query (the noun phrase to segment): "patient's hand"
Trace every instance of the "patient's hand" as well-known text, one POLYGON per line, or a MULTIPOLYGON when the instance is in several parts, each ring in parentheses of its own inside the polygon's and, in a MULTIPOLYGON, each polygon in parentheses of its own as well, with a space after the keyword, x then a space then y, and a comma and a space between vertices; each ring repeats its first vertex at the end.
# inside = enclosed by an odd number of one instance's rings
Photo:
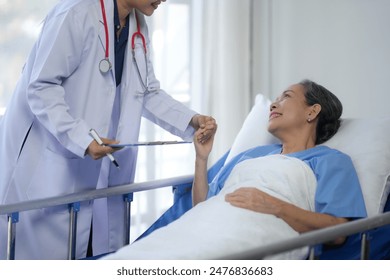
POLYGON ((256 188, 252 187, 243 187, 238 189, 233 192, 226 195, 224 200, 232 205, 238 207, 250 210, 261 213, 268 214, 272 214, 277 216, 280 211, 281 207, 284 202, 275 197, 268 194, 256 188))
MULTIPOLYGON (((336 225, 344 223, 348 221, 348 219, 334 216, 322 213, 318 213, 307 210, 305 210, 294 205, 286 202, 252 187, 243 187, 225 196, 225 200, 234 206, 266 214, 271 214, 283 220, 297 232, 302 233, 314 230, 336 225)), ((340 237, 331 243, 339 245, 345 241, 345 237, 340 237)))
POLYGON ((194 139, 194 143, 196 154, 197 159, 207 161, 209 155, 212 149, 214 140, 215 132, 218 126, 214 123, 210 123, 205 126, 206 127, 200 128, 195 132, 194 139), (204 134, 207 133, 211 133, 205 140, 204 134), (210 131, 213 130, 212 134, 210 131))

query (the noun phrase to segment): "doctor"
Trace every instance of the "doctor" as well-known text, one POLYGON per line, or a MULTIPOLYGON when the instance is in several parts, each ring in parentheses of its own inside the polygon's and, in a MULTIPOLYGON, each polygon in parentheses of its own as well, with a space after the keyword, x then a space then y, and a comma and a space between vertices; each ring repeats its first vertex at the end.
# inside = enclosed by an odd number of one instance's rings
MULTIPOLYGON (((90 129, 94 128, 102 138, 104 143, 137 142, 142 116, 184 139, 192 139, 195 130, 206 125, 210 128, 202 136, 201 141, 206 141, 216 132, 216 124, 213 118, 200 115, 173 99, 161 89, 149 58, 149 40, 144 15, 150 16, 164 0, 66 0, 58 3, 47 16, 41 33, 29 56, 6 112, 0 124, 0 205, 112 186, 133 182, 137 156, 137 148, 117 150, 99 145, 89 134, 90 129), (120 166, 120 170, 105 156, 111 152, 120 166)), ((20 221, 17 226, 16 259, 66 259, 69 221, 68 208, 64 206, 20 213, 20 221)), ((86 256, 92 221, 93 225, 93 255, 116 250, 124 245, 123 228, 123 198, 117 197, 82 204, 79 212, 76 257, 81 258, 86 256)), ((0 224, 0 259, 5 259, 6 237, 6 217, 1 216, 0 224)))

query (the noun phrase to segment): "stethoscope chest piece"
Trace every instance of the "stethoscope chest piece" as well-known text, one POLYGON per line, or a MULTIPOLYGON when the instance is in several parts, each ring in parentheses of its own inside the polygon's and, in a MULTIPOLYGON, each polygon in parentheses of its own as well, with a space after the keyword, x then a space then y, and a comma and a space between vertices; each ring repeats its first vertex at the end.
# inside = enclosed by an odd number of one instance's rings
MULTIPOLYGON (((142 85, 144 90, 143 95, 150 93, 149 89, 149 85, 148 74, 149 74, 147 57, 147 48, 145 36, 141 33, 141 29, 138 20, 137 14, 138 13, 134 12, 137 26, 137 31, 132 35, 131 40, 131 45, 134 63, 137 71, 138 77, 142 85), (137 36, 141 39, 143 47, 146 71, 146 75, 145 80, 143 80, 140 71, 140 69, 135 56, 136 40, 137 36)), ((105 57, 100 61, 99 65, 99 69, 102 74, 106 74, 112 69, 112 65, 109 59, 109 36, 107 20, 105 11, 104 0, 100 0, 101 8, 102 15, 105 34, 105 57)))
POLYGON ((105 58, 101 60, 99 64, 99 68, 101 73, 105 74, 109 72, 110 71, 112 66, 111 63, 108 59, 109 58, 105 58))

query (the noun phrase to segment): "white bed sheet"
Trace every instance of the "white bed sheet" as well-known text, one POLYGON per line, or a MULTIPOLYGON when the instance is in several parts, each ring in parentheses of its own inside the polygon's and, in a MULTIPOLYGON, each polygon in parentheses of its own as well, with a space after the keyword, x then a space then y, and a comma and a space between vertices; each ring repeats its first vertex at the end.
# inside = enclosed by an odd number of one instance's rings
MULTIPOLYGON (((231 254, 244 252, 255 247, 272 243, 298 236, 298 233, 282 220, 272 215, 262 214, 232 206, 224 200, 225 194, 244 186, 258 188, 272 195, 308 210, 314 211, 314 198, 317 182, 312 170, 301 160, 281 155, 273 155, 265 157, 247 160, 237 165, 233 170, 220 194, 194 207, 176 221, 151 233, 150 235, 101 259, 218 259, 231 254)), ((269 257, 271 259, 304 259, 308 253, 308 248, 303 248, 269 257)))

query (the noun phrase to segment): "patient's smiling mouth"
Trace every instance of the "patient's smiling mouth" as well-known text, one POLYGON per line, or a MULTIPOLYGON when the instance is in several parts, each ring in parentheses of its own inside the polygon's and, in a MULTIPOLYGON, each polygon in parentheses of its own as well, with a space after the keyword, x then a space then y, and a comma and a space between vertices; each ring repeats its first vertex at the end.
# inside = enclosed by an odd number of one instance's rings
POLYGON ((276 118, 281 116, 283 114, 276 112, 271 112, 269 116, 269 120, 276 118))

